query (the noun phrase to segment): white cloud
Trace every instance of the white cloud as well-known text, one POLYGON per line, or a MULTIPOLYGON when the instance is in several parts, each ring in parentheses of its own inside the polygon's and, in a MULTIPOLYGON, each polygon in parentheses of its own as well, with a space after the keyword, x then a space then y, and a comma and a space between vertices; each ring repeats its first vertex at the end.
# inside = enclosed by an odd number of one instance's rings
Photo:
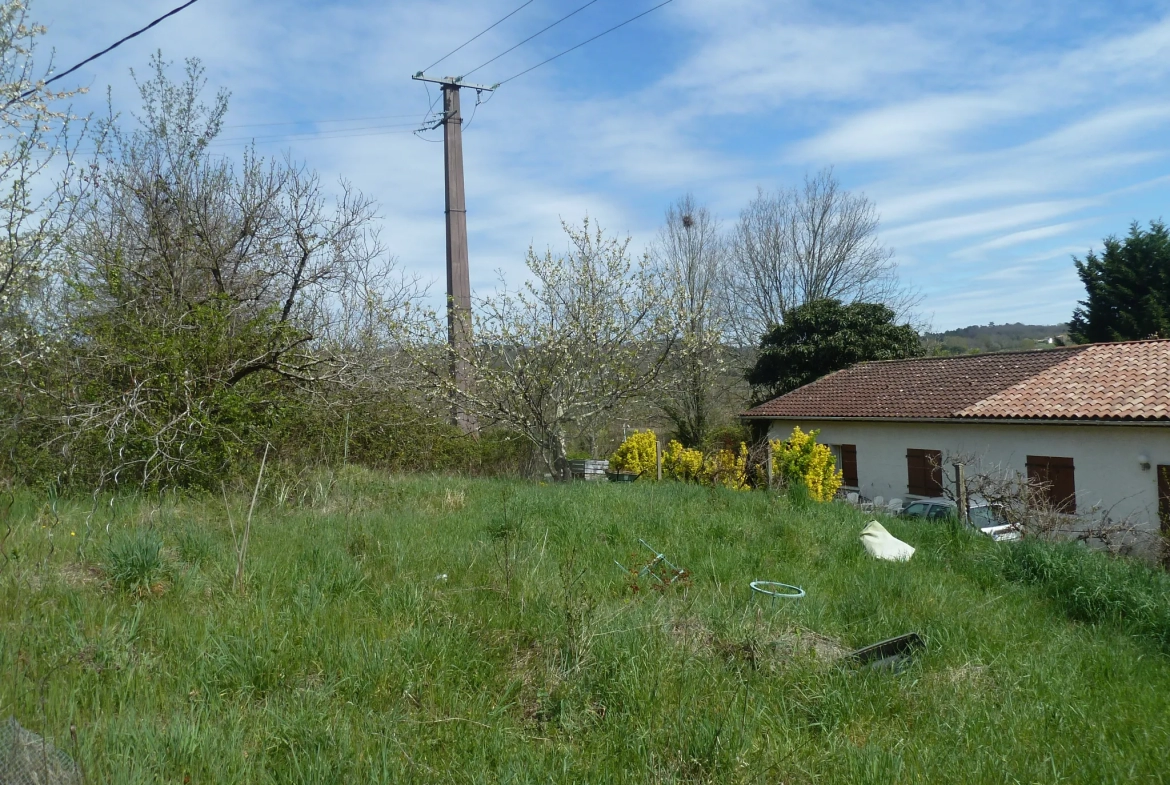
POLYGON ((988 251, 997 250, 1034 242, 1064 235, 1084 224, 1076 221, 1048 225, 1006 234, 989 241, 953 252, 950 256, 958 258, 968 258, 977 257, 988 251))
POLYGON ((1021 204, 973 213, 963 214, 906 225, 885 233, 886 242, 914 245, 952 240, 988 234, 1050 219, 1081 210, 1094 204, 1093 200, 1064 200, 1021 204))

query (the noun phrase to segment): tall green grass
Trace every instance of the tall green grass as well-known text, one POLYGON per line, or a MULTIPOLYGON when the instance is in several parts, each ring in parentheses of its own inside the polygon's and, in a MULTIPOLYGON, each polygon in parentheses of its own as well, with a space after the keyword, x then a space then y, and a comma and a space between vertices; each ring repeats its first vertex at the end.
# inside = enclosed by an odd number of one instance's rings
MULTIPOLYGON (((695 487, 594 484, 548 486, 502 481, 393 477, 349 470, 324 495, 257 508, 243 588, 234 592, 235 551, 223 499, 63 499, 52 507, 26 493, 12 509, 0 575, 0 714, 59 741, 77 727, 76 749, 89 782, 511 782, 1165 782, 1170 744, 1170 661, 1157 639, 1136 628, 1071 621, 1050 573, 1036 584, 1007 573, 997 544, 925 522, 884 521, 891 532, 919 548, 911 562, 893 565, 867 558, 857 539, 866 518, 846 507, 695 487), (841 663, 840 652, 911 630, 925 636, 926 650, 901 674, 857 670, 841 663), (115 556, 122 542, 144 542, 151 530, 161 538, 159 571, 148 592, 124 590, 115 556), (666 589, 619 570, 652 558, 641 537, 689 573, 666 589), (764 601, 747 586, 756 578, 801 585, 809 594, 800 601, 764 601)), ((231 498, 237 522, 248 499, 231 498)))
POLYGON ((996 554, 1008 578, 1035 585, 1071 618, 1085 622, 1110 624, 1117 629, 1148 638, 1170 653, 1170 575, 1139 562, 1109 557, 1105 554, 1069 543, 1054 545, 1036 541, 1022 541, 996 554))

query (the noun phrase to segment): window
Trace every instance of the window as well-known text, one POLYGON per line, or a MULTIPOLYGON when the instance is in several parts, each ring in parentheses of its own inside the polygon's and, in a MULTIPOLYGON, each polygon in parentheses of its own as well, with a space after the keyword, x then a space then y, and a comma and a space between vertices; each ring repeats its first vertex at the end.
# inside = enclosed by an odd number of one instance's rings
POLYGON ((942 495, 942 451, 921 449, 907 449, 908 493, 915 496, 936 497, 942 495))
POLYGON ((930 510, 927 517, 932 520, 945 519, 956 516, 956 509, 945 505, 936 504, 931 506, 930 510))
POLYGON ((904 510, 903 515, 907 517, 925 517, 930 506, 922 502, 916 502, 911 504, 904 510))
POLYGON ((1000 520, 995 510, 987 505, 980 507, 973 507, 968 511, 970 525, 980 528, 1002 524, 1004 521, 1000 520))
POLYGON ((1073 459, 1068 457, 1034 456, 1030 455, 1026 458, 1027 477, 1030 483, 1042 486, 1048 502, 1058 511, 1071 514, 1076 512, 1074 469, 1073 459))
POLYGON ((848 444, 839 445, 840 457, 839 467, 843 475, 843 485, 848 487, 855 488, 859 487, 857 468, 857 456, 856 445, 848 444))

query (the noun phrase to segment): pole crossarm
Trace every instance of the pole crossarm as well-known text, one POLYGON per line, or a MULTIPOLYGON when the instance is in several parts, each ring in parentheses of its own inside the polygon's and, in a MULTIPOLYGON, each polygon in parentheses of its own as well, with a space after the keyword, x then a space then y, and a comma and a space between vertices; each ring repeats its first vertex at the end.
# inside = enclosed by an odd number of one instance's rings
POLYGON ((498 83, 490 86, 470 83, 463 83, 463 76, 447 77, 428 77, 421 71, 414 74, 411 78, 414 80, 438 84, 447 86, 464 87, 475 90, 493 92, 499 85, 498 83))

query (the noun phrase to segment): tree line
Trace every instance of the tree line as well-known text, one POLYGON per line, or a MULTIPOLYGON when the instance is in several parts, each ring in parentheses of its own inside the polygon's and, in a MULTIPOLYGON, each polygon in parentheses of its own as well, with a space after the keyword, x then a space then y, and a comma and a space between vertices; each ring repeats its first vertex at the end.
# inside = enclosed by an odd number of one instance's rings
MULTIPOLYGON (((801 188, 759 193, 726 232, 709 210, 686 195, 670 207, 655 242, 642 254, 589 219, 565 226, 566 252, 528 250, 526 280, 477 296, 468 357, 452 358, 444 310, 430 308, 427 287, 401 270, 377 232, 375 202, 344 181, 330 188, 308 167, 289 158, 266 159, 250 149, 235 158, 210 153, 228 111, 229 95, 210 92, 198 60, 177 71, 157 54, 144 74, 134 74, 141 104, 132 115, 75 119, 67 109, 70 95, 41 93, 3 112, 9 143, 0 179, 5 190, 6 246, 0 278, 0 405, 3 476, 21 481, 87 487, 211 487, 250 466, 266 443, 289 463, 346 459, 391 467, 477 470, 499 465, 561 473, 572 452, 608 453, 607 437, 618 421, 666 421, 686 446, 701 445, 747 403, 761 335, 806 303, 882 301, 897 309, 912 301, 898 281, 891 253, 877 242, 878 215, 871 201, 841 189, 830 169, 809 177, 801 188), (474 414, 481 431, 468 439, 450 424, 453 406, 474 414), (459 391, 449 376, 454 359, 469 363, 475 384, 459 391), (81 139, 96 152, 79 155, 81 139)), ((7 0, 1 20, 6 96, 16 98, 34 83, 33 54, 42 29, 25 23, 23 5, 7 0)), ((777 390, 755 372, 757 397, 777 390)))

